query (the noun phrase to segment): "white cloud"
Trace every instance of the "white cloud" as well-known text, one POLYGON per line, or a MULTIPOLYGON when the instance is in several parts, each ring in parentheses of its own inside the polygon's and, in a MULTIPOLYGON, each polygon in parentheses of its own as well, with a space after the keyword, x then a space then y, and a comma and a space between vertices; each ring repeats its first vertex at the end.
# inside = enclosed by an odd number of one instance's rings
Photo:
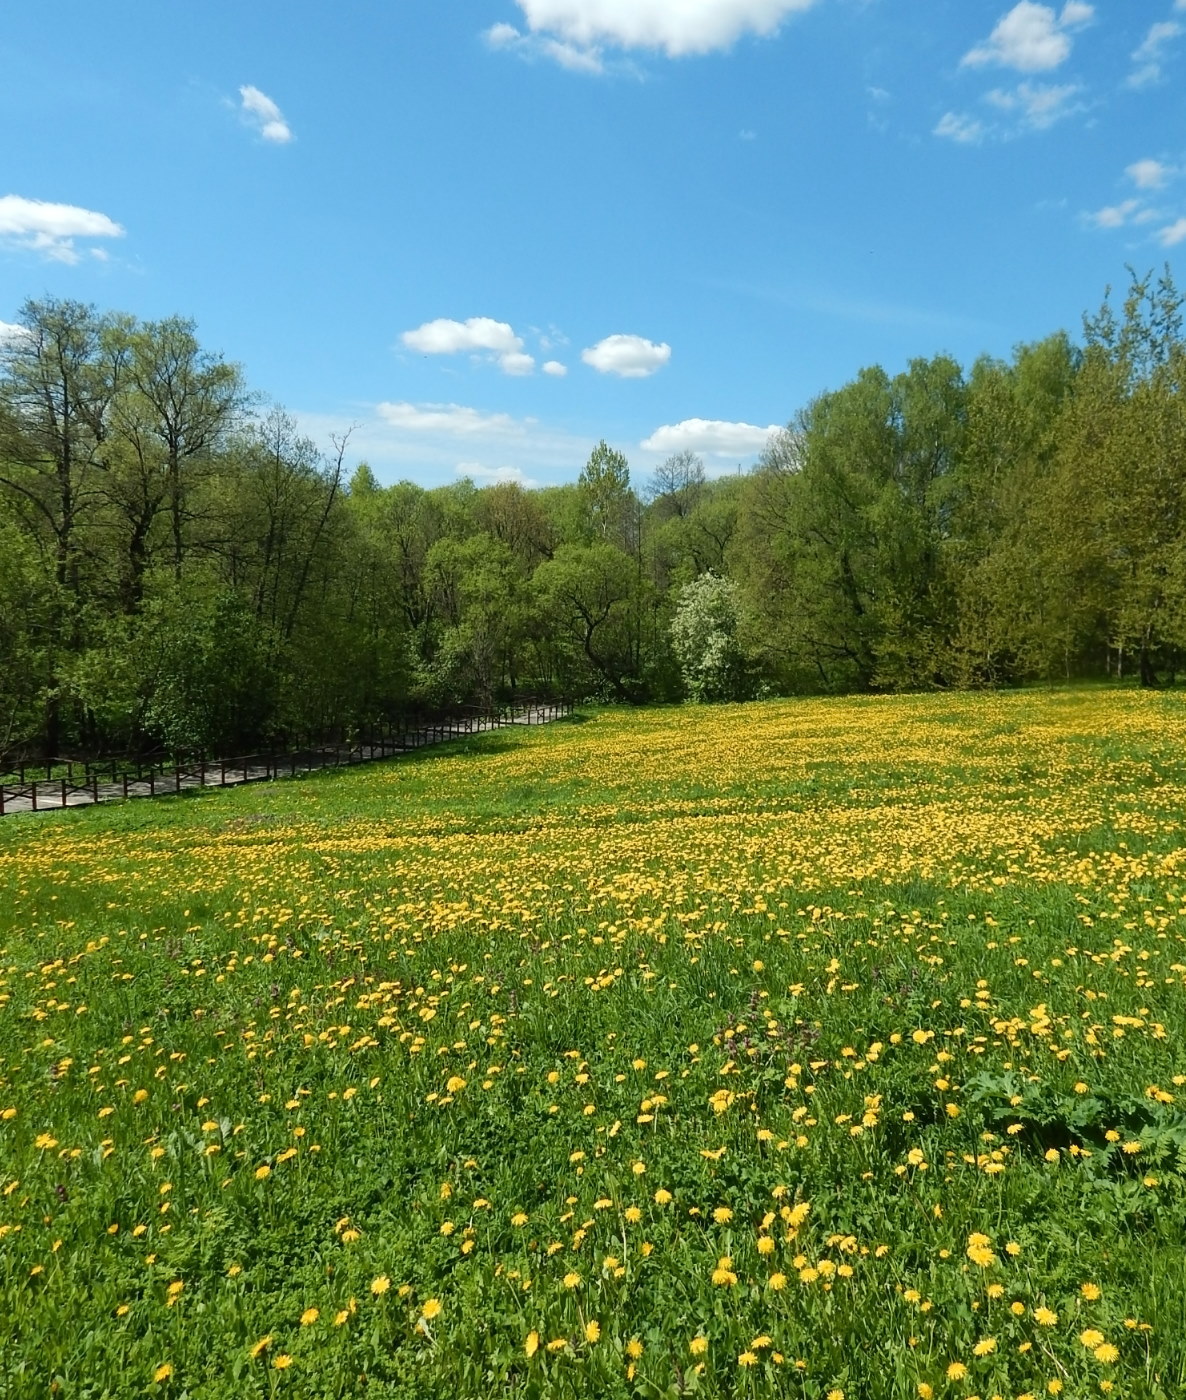
POLYGON ((35 251, 50 260, 76 264, 81 256, 73 241, 78 238, 113 238, 125 236, 124 228, 104 214, 71 205, 33 200, 14 195, 0 196, 0 242, 35 251))
POLYGON ((567 366, 560 362, 555 360, 548 360, 541 367, 543 372, 548 375, 554 377, 564 377, 568 374, 567 366))
POLYGON ((525 36, 509 24, 496 25, 485 35, 491 46, 521 49, 535 42, 538 51, 569 67, 599 72, 603 65, 599 46, 606 45, 623 49, 653 49, 673 58, 727 49, 744 34, 772 35, 789 15, 809 9, 817 0, 516 0, 530 32, 525 36))
POLYGON ((671 346, 665 343, 657 344, 637 335, 614 334, 581 352, 582 361, 599 372, 625 378, 642 378, 650 376, 667 364, 671 356, 671 346))
POLYGON ((542 483, 528 476, 519 467, 513 466, 490 467, 478 462, 459 462, 455 469, 459 477, 468 478, 478 484, 498 484, 510 482, 528 489, 539 487, 542 483))
POLYGON ((1138 66, 1127 80, 1127 85, 1136 88, 1144 87, 1159 80, 1162 75, 1163 48, 1183 33, 1183 26, 1175 21, 1163 21, 1152 25, 1141 45, 1131 54, 1132 59, 1138 66))
POLYGON ((1179 219, 1174 223, 1160 230, 1157 237, 1163 246, 1170 247, 1186 241, 1186 217, 1179 219))
POLYGON ((1083 89, 1077 84, 1033 84, 1024 81, 1012 90, 994 89, 986 94, 986 100, 1004 111, 1016 114, 1024 125, 1032 129, 1044 129, 1081 108, 1072 101, 1083 89))
POLYGON ((499 365, 504 373, 511 376, 520 377, 530 375, 534 372, 535 361, 532 355, 523 352, 517 351, 501 355, 498 360, 499 365))
POLYGON ((1140 200, 1130 199, 1119 204, 1103 208, 1086 216, 1088 222, 1097 228, 1110 229, 1121 227, 1132 221, 1141 206, 1140 200))
POLYGON ((378 403, 375 410, 387 425, 402 432, 443 434, 453 437, 466 437, 480 434, 502 438, 520 436, 525 430, 525 424, 504 413, 484 413, 476 409, 455 404, 417 404, 402 401, 378 403))
POLYGON ((604 62, 597 48, 586 48, 544 35, 524 34, 510 24, 498 23, 485 32, 484 37, 491 49, 511 51, 526 59, 543 58, 548 59, 571 71, 598 74, 604 73, 604 62))
POLYGON ((643 450, 670 454, 686 450, 702 454, 734 458, 750 457, 762 451, 773 436, 782 431, 779 426, 760 427, 746 423, 692 418, 673 425, 663 425, 640 444, 643 450))
POLYGON ((977 144, 985 137, 986 129, 982 122, 965 114, 959 114, 948 111, 940 120, 934 129, 932 134, 950 139, 963 144, 977 144))
POLYGON ((451 403, 388 402, 380 404, 352 403, 341 413, 299 412, 300 431, 321 442, 354 426, 350 442, 351 459, 368 461, 384 483, 406 478, 430 486, 456 480, 459 473, 475 480, 520 479, 510 473, 521 472, 523 485, 575 480, 593 445, 592 440, 527 416, 522 417, 451 403))
POLYGON ((401 339, 406 346, 425 354, 450 354, 466 351, 484 350, 499 353, 510 353, 521 350, 523 344, 510 325, 485 317, 474 317, 462 322, 441 317, 402 334, 401 339))
MULTIPOLYGON (((1162 188, 1176 172, 1174 168, 1154 159, 1142 159, 1128 166, 1125 173, 1138 188, 1154 190, 1162 188)), ((1182 1, 1186 6, 1186 0, 1182 1)))
POLYGON ((1046 71, 1060 66, 1070 55, 1072 44, 1070 33, 1090 21, 1094 15, 1093 6, 1074 0, 1068 0, 1059 15, 1052 7, 1027 0, 1022 0, 997 23, 988 40, 969 51, 961 61, 964 66, 1001 65, 1023 72, 1046 71))
POLYGON ((27 329, 22 325, 0 321, 0 347, 7 342, 14 341, 28 335, 27 329))
POLYGON ((523 341, 509 324, 484 317, 473 317, 463 322, 446 318, 439 318, 402 334, 401 341, 408 348, 426 355, 446 355, 467 352, 490 355, 506 374, 514 376, 530 375, 534 370, 535 359, 523 350, 523 341))
POLYGON ((293 139, 293 133, 276 103, 259 89, 251 85, 240 86, 241 112, 257 129, 263 140, 277 144, 285 144, 293 139))

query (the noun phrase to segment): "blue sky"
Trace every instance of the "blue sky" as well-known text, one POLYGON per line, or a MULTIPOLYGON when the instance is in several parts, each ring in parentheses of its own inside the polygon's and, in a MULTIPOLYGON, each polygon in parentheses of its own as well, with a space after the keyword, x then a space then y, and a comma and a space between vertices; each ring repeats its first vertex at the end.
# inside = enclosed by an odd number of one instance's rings
POLYGON ((1186 253, 1186 0, 1068 0, 626 0, 257 0, 190 5, 42 0, 8 9, 0 35, 0 321, 12 321, 25 297, 54 294, 148 317, 191 315, 204 344, 243 364, 252 385, 287 406, 319 441, 355 422, 352 456, 368 456, 381 479, 571 481, 600 436, 626 452, 637 480, 678 447, 700 450, 714 473, 751 463, 769 428, 874 361, 897 371, 913 356, 948 351, 965 362, 1079 323, 1112 283, 1186 253))

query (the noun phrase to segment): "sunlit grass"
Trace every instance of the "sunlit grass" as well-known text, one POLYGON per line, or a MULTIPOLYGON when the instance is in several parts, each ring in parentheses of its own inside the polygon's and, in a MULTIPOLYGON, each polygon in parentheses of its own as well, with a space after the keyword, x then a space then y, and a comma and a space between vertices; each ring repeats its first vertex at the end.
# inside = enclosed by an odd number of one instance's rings
POLYGON ((371 768, 258 787, 0 823, 0 1307, 11 1339, 0 1351, 4 1396, 738 1396, 1177 1397, 1185 1388, 1186 987, 1186 706, 1176 697, 1097 691, 834 701, 592 714, 582 722, 497 734, 371 768))

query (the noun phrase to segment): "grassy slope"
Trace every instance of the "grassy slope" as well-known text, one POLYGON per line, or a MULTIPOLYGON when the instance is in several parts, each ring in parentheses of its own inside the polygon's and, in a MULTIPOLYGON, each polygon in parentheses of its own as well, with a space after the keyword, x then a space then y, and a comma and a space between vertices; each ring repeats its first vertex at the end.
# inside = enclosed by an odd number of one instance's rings
POLYGON ((288 783, 0 822, 0 1113, 0 1308, 15 1337, 0 1355, 0 1394, 63 1395, 797 1395, 1029 1394, 1176 1396, 1186 1385, 1186 1290, 1181 1263, 1186 1177, 1184 1002, 1186 707, 1176 697, 1092 692, 775 703, 734 709, 609 712, 536 731, 499 732, 388 764, 288 783))

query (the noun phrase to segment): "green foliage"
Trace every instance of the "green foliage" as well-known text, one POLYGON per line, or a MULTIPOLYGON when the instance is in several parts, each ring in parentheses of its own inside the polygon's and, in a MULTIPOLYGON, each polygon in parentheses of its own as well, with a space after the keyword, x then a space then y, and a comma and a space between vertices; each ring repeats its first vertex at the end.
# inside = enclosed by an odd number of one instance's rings
POLYGON ((186 742, 226 749, 272 736, 363 731, 408 705, 488 704, 515 691, 565 690, 616 701, 811 691, 899 691, 1103 676, 1172 685, 1186 661, 1186 360, 1181 299, 1168 273, 1133 278, 1123 298, 1085 319, 1082 345, 1061 333, 964 370, 948 356, 914 359, 897 375, 875 365, 800 410, 750 473, 711 480, 694 452, 675 453, 636 492, 625 456, 599 441, 574 484, 528 491, 511 481, 479 489, 468 479, 429 491, 407 481, 384 486, 366 463, 347 463, 348 440, 316 446, 284 411, 260 403, 237 366, 203 349, 189 320, 140 321, 70 301, 29 301, 0 354, 0 750, 56 757, 186 742), (708 576, 728 582, 729 624, 693 626, 685 605, 708 576), (225 647, 208 632, 214 617, 230 629, 225 647))

